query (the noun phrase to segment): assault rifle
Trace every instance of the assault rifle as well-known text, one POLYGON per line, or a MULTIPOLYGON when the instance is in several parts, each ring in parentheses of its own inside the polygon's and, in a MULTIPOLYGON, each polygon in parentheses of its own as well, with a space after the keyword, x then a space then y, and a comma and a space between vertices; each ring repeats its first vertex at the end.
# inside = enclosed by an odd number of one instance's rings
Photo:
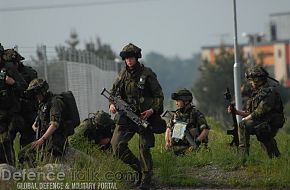
POLYGON ((150 123, 148 121, 141 119, 138 115, 134 113, 136 110, 126 102, 123 100, 118 96, 113 96, 109 91, 104 88, 101 93, 102 97, 103 96, 110 101, 114 103, 118 112, 122 112, 132 121, 139 126, 145 128, 149 127, 150 123))
MULTIPOLYGON (((232 116, 233 124, 233 128, 229 130, 227 130, 227 135, 232 135, 233 137, 232 142, 231 140, 230 146, 236 145, 234 146, 238 147, 239 146, 239 142, 238 129, 238 125, 236 117, 236 115, 233 111, 231 114, 232 116)), ((231 110, 235 110, 235 106, 232 102, 232 98, 231 94, 229 90, 229 88, 227 88, 225 93, 224 94, 225 99, 229 102, 229 106, 231 107, 231 110)))
MULTIPOLYGON (((195 137, 192 136, 190 132, 187 128, 186 126, 186 129, 184 131, 184 136, 185 138, 193 148, 195 150, 199 149, 198 148, 198 147, 195 141, 195 137)), ((173 115, 175 112, 176 111, 171 111, 167 110, 160 116, 165 117, 167 116, 165 115, 169 114, 170 117, 173 117, 173 115)))

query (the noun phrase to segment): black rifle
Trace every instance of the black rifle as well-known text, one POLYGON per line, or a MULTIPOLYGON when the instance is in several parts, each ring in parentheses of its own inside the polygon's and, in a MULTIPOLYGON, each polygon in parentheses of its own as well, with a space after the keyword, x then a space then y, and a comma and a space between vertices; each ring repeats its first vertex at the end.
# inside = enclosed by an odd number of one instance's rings
MULTIPOLYGON (((187 128, 187 126, 184 132, 185 138, 193 148, 195 150, 199 149, 198 148, 198 147, 195 141, 195 137, 192 136, 190 132, 187 128)), ((160 116, 165 117, 166 117, 167 113, 168 114, 171 116, 169 117, 173 117, 173 115, 175 112, 176 111, 171 111, 167 110, 160 116)))
POLYGON ((113 96, 109 91, 104 88, 101 93, 105 98, 112 102, 113 102, 116 107, 116 108, 120 113, 120 111, 125 113, 128 118, 136 124, 141 127, 145 128, 149 127, 150 123, 148 121, 141 119, 138 115, 134 113, 135 111, 132 107, 118 96, 113 96))
MULTIPOLYGON (((233 128, 229 130, 227 130, 227 135, 232 135, 233 137, 232 142, 231 140, 230 146, 233 146, 234 145, 238 147, 239 145, 238 127, 237 119, 236 118, 236 114, 233 112, 231 112, 233 123, 233 128)), ((235 110, 235 106, 232 102, 232 98, 231 94, 229 90, 229 88, 227 88, 225 93, 224 94, 225 99, 229 102, 229 105, 233 111, 235 110)))

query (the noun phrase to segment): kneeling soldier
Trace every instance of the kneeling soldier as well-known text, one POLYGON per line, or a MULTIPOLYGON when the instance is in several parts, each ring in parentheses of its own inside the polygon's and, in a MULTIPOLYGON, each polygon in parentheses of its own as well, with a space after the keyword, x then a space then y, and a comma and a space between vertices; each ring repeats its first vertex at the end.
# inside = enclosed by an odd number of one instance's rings
POLYGON ((168 126, 165 135, 165 148, 168 149, 172 148, 176 155, 184 154, 186 151, 197 150, 202 142, 207 146, 209 129, 210 129, 204 116, 192 103, 193 96, 191 92, 187 89, 183 89, 171 94, 171 98, 176 101, 176 105, 178 109, 173 114, 167 126, 168 126))
POLYGON ((36 98, 39 104, 38 115, 32 127, 39 135, 35 141, 29 144, 22 149, 19 154, 19 162, 22 163, 27 162, 30 167, 35 167, 36 156, 36 152, 41 153, 40 160, 46 162, 52 161, 56 161, 64 155, 67 145, 67 137, 65 133, 64 124, 65 126, 64 117, 65 106, 64 101, 58 98, 48 91, 49 87, 48 83, 44 80, 40 79, 35 79, 31 81, 27 90, 27 93, 36 98))

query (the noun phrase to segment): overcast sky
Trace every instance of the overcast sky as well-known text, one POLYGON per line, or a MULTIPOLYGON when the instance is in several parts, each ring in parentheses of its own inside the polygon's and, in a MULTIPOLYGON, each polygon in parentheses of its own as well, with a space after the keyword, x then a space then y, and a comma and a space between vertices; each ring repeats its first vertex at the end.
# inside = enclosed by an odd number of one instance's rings
MULTIPOLYGON (((200 51, 201 46, 214 45, 219 44, 222 38, 229 43, 233 43, 233 0, 227 0, 130 0, 26 0, 0 0, 1 7, 0 8, 0 41, 6 49, 16 44, 20 47, 20 51, 25 57, 34 52, 33 48, 40 44, 47 44, 48 50, 52 52, 55 45, 63 44, 68 37, 72 28, 75 28, 83 45, 85 41, 93 40, 97 36, 101 37, 102 42, 110 44, 114 50, 118 53, 125 44, 132 42, 142 48, 142 52, 146 54, 153 51, 169 56, 179 56, 182 58, 188 58, 200 51), (43 6, 81 4, 86 4, 91 2, 95 5, 64 8, 58 8, 40 9, 43 6), (20 11, 6 11, 16 7, 34 7, 35 5, 38 9, 27 9, 20 11)), ((247 32, 252 33, 266 31, 266 27, 269 20, 269 14, 280 12, 290 12, 290 0, 237 0, 238 26, 239 42, 245 42, 240 33, 247 32)))

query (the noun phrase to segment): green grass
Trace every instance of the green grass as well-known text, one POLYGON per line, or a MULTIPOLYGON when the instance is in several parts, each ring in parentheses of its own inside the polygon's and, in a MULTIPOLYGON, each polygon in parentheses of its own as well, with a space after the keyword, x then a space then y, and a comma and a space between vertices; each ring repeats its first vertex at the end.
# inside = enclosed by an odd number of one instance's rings
MULTIPOLYGON (((273 188, 290 188, 290 154, 289 150, 290 144, 290 136, 281 130, 276 138, 281 153, 281 157, 273 159, 269 159, 257 140, 255 136, 251 136, 251 142, 250 155, 243 163, 243 157, 237 150, 235 147, 230 147, 231 136, 226 135, 226 132, 222 130, 222 125, 211 118, 207 118, 211 128, 209 138, 209 150, 202 149, 196 153, 191 153, 184 156, 176 156, 171 152, 166 152, 164 148, 164 135, 155 135, 156 139, 156 144, 152 151, 154 166, 154 172, 156 177, 160 183, 166 186, 191 186, 228 187, 234 188, 232 187, 273 188)), ((132 141, 130 145, 136 155, 138 155, 137 138, 136 136, 132 141)))
MULTIPOLYGON (((231 136, 226 135, 226 131, 223 131, 220 123, 211 118, 207 118, 211 127, 209 138, 209 150, 202 149, 196 153, 190 153, 183 156, 176 156, 171 152, 164 151, 164 135, 155 135, 156 139, 155 146, 151 151, 153 156, 154 168, 154 181, 163 186, 206 187, 212 187, 219 188, 224 187, 231 188, 248 187, 246 188, 285 189, 290 189, 290 136, 281 130, 276 138, 281 153, 281 157, 273 159, 269 159, 254 136, 251 137, 251 144, 250 155, 244 163, 242 157, 235 147, 230 147, 231 136)), ((98 172, 98 179, 94 179, 86 178, 91 182, 107 182, 106 174, 109 172, 120 172, 126 174, 132 170, 119 160, 113 157, 110 152, 104 152, 98 149, 93 143, 83 139, 82 136, 75 135, 70 141, 73 147, 95 158, 95 161, 90 161, 85 158, 74 160, 73 169, 80 172, 85 172, 89 170, 98 172)), ((129 182, 116 176, 111 181, 116 182, 118 189, 126 189, 129 182)), ((139 155, 138 151, 138 135, 135 135, 129 145, 135 155, 139 155)), ((67 176, 65 182, 73 182, 71 176, 67 176)))

